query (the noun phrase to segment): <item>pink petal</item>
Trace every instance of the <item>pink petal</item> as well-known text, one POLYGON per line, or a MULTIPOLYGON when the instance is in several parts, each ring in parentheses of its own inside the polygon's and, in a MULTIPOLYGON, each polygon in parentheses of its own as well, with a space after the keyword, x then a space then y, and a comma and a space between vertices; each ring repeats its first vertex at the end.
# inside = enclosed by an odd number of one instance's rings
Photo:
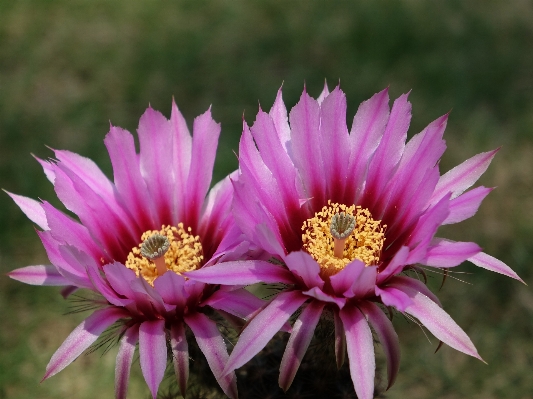
POLYGON ((180 309, 184 308, 186 300, 186 293, 184 292, 185 280, 183 277, 170 270, 157 278, 154 282, 154 288, 161 296, 165 303, 175 305, 180 309))
POLYGON ((243 319, 247 319, 256 311, 265 305, 265 301, 261 300, 245 289, 237 289, 239 290, 227 291, 218 290, 205 301, 202 304, 202 306, 207 305, 212 307, 218 310, 222 310, 243 319))
POLYGON ((402 246, 398 251, 393 258, 388 264, 383 271, 379 272, 377 278, 377 283, 380 284, 388 278, 392 276, 401 272, 407 263, 406 263, 409 252, 409 248, 406 246, 402 246))
POLYGON ((338 86, 322 101, 320 108, 320 138, 324 171, 326 177, 327 191, 327 198, 333 202, 344 202, 343 196, 349 174, 346 165, 350 155, 350 139, 346 122, 346 96, 338 86))
POLYGON ((298 369, 311 341, 325 304, 318 301, 312 301, 303 309, 299 318, 295 321, 291 335, 281 361, 279 380, 279 386, 286 392, 291 385, 298 369))
POLYGON ((295 251, 285 256, 284 259, 285 263, 290 271, 299 278, 302 283, 308 288, 316 287, 323 288, 324 282, 319 275, 320 271, 320 267, 316 261, 305 251, 295 251))
POLYGON ((347 349, 350 367, 350 373, 358 399, 370 399, 374 397, 375 356, 372 335, 370 328, 365 318, 359 309, 353 306, 349 306, 340 311, 340 317, 343 323, 346 335, 347 349))
POLYGON ((124 265, 118 262, 114 262, 103 267, 106 277, 108 281, 111 286, 116 292, 129 298, 133 298, 134 294, 131 288, 131 283, 138 278, 137 277, 134 271, 128 268, 124 265))
POLYGON ((319 287, 314 287, 306 291, 302 291, 302 294, 307 295, 321 302, 328 303, 336 304, 340 310, 345 306, 346 302, 346 298, 338 298, 332 295, 324 293, 319 287))
POLYGON ((336 274, 330 277, 331 284, 334 291, 337 295, 341 296, 350 290, 352 286, 359 278, 365 268, 365 264, 361 261, 356 259, 348 264, 346 267, 336 274))
POLYGON ((158 388, 163 378, 166 367, 167 359, 167 352, 165 330, 165 320, 144 321, 140 326, 139 333, 139 349, 141 370, 154 399, 157 397, 158 388))
POLYGON ((397 288, 405 292, 419 292, 426 296, 436 303, 442 308, 440 301, 436 295, 431 292, 427 285, 420 281, 416 279, 405 276, 395 276, 389 280, 386 285, 388 287, 392 287, 397 288))
POLYGON ((241 334, 239 339, 232 352, 223 372, 225 374, 240 367, 246 363, 260 351, 264 348, 270 339, 274 336, 297 309, 309 298, 298 291, 281 292, 257 316, 255 316, 241 334))
POLYGON ((408 241, 409 248, 414 248, 416 244, 420 243, 423 239, 431 239, 435 234, 437 229, 447 217, 449 213, 449 194, 442 198, 439 202, 428 209, 420 218, 408 241))
POLYGON ((115 372, 115 399, 126 399, 131 366, 136 347, 139 337, 139 327, 136 323, 135 325, 126 330, 120 342, 120 344, 116 359, 115 372))
POLYGON ((337 311, 334 311, 335 340, 335 352, 337 369, 340 370, 340 369, 344 363, 346 350, 346 338, 343 324, 337 311))
POLYGON ((435 189, 431 202, 434 203, 441 199, 446 193, 452 193, 451 199, 455 198, 461 194, 467 189, 473 185, 486 170, 499 149, 478 154, 452 169, 441 177, 435 189))
POLYGON ((313 197, 312 202, 318 204, 319 207, 326 202, 326 178, 324 171, 319 130, 320 122, 320 108, 317 101, 311 98, 304 90, 297 105, 292 108, 289 115, 291 130, 292 157, 295 165, 299 171, 307 191, 308 197, 313 197))
POLYGON ((404 94, 394 101, 394 103, 384 133, 371 161, 370 161, 365 189, 365 196, 362 201, 365 207, 370 208, 375 202, 377 198, 383 195, 383 191, 394 171, 403 153, 411 118, 411 105, 407 99, 409 94, 404 94))
POLYGON ((98 310, 94 312, 77 327, 72 332, 54 354, 47 366, 43 381, 61 371, 73 361, 99 337, 105 330, 119 319, 128 315, 122 308, 110 307, 104 309, 98 310))
POLYGON ((189 354, 185 331, 185 325, 181 322, 173 324, 171 328, 171 346, 173 354, 173 359, 174 369, 182 397, 185 397, 188 378, 189 376, 189 354))
POLYGON ((30 220, 44 230, 48 230, 49 228, 47 222, 45 213, 42 207, 42 204, 37 201, 30 198, 14 194, 4 190, 13 200, 30 220))
POLYGON ((382 345, 387 359, 388 381, 387 390, 393 385, 399 370, 400 360, 400 347, 398 337, 391 322, 379 307, 372 302, 366 301, 358 303, 359 308, 366 317, 376 333, 382 345))
POLYGON ((53 265, 36 265, 34 266, 29 266, 17 269, 7 273, 8 276, 13 279, 27 284, 34 285, 59 286, 65 286, 70 284, 70 281, 64 278, 53 265))
POLYGON ((366 266, 363 270, 357 281, 353 282, 351 288, 343 294, 349 298, 355 297, 356 298, 364 298, 368 296, 373 296, 376 282, 377 274, 377 266, 366 266))
POLYGON ((405 312, 415 317, 438 339, 453 348, 464 353, 479 359, 483 361, 467 334, 455 323, 451 317, 434 302, 420 292, 412 293, 408 293, 413 303, 406 308, 405 312))
POLYGON ((173 215, 173 205, 175 202, 174 194, 176 189, 170 190, 169 187, 174 187, 174 175, 171 169, 174 162, 174 135, 169 122, 162 114, 149 107, 141 117, 137 131, 139 139, 140 148, 139 159, 141 173, 146 183, 150 197, 154 204, 156 212, 155 219, 156 227, 165 224, 172 224, 178 220, 177 215, 173 215))
POLYGON ((502 274, 520 281, 525 284, 525 283, 511 268, 501 261, 485 253, 481 252, 469 258, 468 260, 477 266, 494 272, 502 274))
POLYGON ((376 287, 375 292, 385 306, 391 306, 395 308, 403 313, 408 306, 412 305, 413 301, 411 299, 404 291, 394 287, 387 286, 383 287, 376 287))
POLYGON ((237 390, 236 377, 234 372, 228 373, 223 372, 224 368, 228 361, 227 349, 223 339, 215 323, 204 315, 199 313, 185 315, 185 322, 189 325, 194 335, 200 349, 204 354, 211 369, 215 377, 226 395, 233 399, 236 399, 238 395, 237 390))
POLYGON ((139 158, 136 152, 134 140, 133 136, 126 130, 116 127, 111 126, 110 130, 104 140, 107 149, 112 163, 115 185, 122 202, 137 222, 143 232, 154 227, 154 206, 149 196, 146 184, 140 173, 139 158))
POLYGON ((355 188, 359 191, 362 183, 367 172, 368 164, 382 137, 389 117, 389 97, 387 88, 376 94, 368 100, 361 103, 354 118, 350 135, 351 142, 351 154, 350 152, 348 175, 351 181, 350 188, 345 194, 345 200, 355 202, 355 199, 362 193, 356 192, 355 188))
POLYGON ((449 206, 450 213, 446 219, 442 224, 451 224, 460 222, 473 216, 477 211, 481 203, 484 199, 492 190, 492 188, 487 188, 482 186, 471 190, 451 200, 449 206))
POLYGON ((327 81, 325 80, 323 89, 321 93, 317 99, 317 103, 318 102, 320 106, 324 100, 330 93, 327 83, 327 81))
POLYGON ((288 147, 287 145, 290 140, 290 128, 288 123, 288 119, 287 112, 285 105, 282 98, 282 87, 278 91, 275 101, 269 113, 269 114, 273 121, 280 141, 284 147, 286 152, 288 147))
POLYGON ((189 272, 183 273, 187 277, 200 282, 211 284, 236 285, 245 285, 254 284, 259 282, 272 283, 284 283, 289 284, 293 283, 294 279, 291 272, 284 268, 265 261, 255 260, 241 261, 227 262, 189 272))
POLYGON ((475 243, 471 242, 455 242, 444 239, 434 238, 423 262, 423 264, 435 267, 452 267, 460 265, 463 262, 480 252, 481 252, 481 248, 475 243))
POLYGON ((220 130, 220 124, 215 122, 211 116, 211 110, 209 109, 203 114, 195 118, 193 125, 192 154, 187 184, 183 224, 194 229, 198 226, 202 207, 211 182, 213 169, 220 130))

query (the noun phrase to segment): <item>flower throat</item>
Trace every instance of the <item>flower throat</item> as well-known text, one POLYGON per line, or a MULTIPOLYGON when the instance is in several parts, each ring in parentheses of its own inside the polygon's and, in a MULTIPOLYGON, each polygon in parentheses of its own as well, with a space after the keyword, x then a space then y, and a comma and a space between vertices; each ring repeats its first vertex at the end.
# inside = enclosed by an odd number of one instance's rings
POLYGON ((317 212, 313 218, 308 219, 303 223, 302 230, 303 247, 320 265, 322 277, 332 276, 340 271, 349 263, 355 259, 359 259, 367 266, 378 265, 385 239, 385 233, 386 225, 382 225, 380 221, 374 220, 369 210, 354 205, 348 206, 328 201, 328 206, 324 206, 321 211, 317 212))
POLYGON ((186 231, 182 223, 179 223, 177 227, 173 226, 162 226, 161 231, 153 230, 146 231, 141 237, 141 243, 130 252, 125 263, 126 267, 133 270, 138 277, 143 276, 146 281, 152 285, 157 277, 169 270, 173 271, 178 274, 189 271, 195 270, 201 267, 203 260, 203 251, 199 236, 193 236, 190 226, 186 231))

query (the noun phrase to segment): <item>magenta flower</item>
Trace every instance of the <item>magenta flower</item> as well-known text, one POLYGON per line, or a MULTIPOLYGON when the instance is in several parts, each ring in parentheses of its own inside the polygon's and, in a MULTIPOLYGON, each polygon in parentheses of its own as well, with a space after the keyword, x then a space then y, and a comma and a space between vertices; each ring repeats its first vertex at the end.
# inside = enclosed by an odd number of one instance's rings
POLYGON ((360 105, 349 133, 346 124, 346 101, 344 93, 337 87, 331 94, 326 88, 316 101, 305 92, 290 113, 290 126, 280 90, 269 114, 260 110, 251 129, 245 124, 239 150, 239 176, 235 184, 234 215, 238 225, 250 241, 272 254, 273 261, 251 261, 233 262, 199 270, 193 278, 203 282, 227 284, 282 283, 288 285, 247 326, 231 354, 224 374, 242 366, 261 350, 298 308, 303 308, 295 323, 281 363, 279 383, 284 390, 289 389, 321 316, 334 320, 337 365, 341 367, 347 350, 351 376, 359 399, 373 398, 375 363, 371 326, 376 333, 387 356, 388 386, 392 386, 399 367, 400 354, 398 338, 390 321, 383 312, 383 305, 390 306, 417 319, 441 341, 462 352, 482 360, 471 340, 442 308, 436 296, 419 280, 399 274, 420 264, 437 268, 452 268, 467 260, 476 265, 521 280, 512 270, 500 261, 485 253, 473 242, 456 242, 434 237, 439 226, 459 222, 474 215, 491 188, 478 187, 466 192, 486 170, 497 150, 478 154, 440 177, 438 164, 446 146, 442 138, 448 115, 439 118, 406 143, 407 132, 411 116, 411 107, 406 94, 397 99, 389 113, 387 89, 382 91, 360 105))
POLYGON ((206 199, 211 180, 220 127, 212 118, 210 110, 195 119, 192 138, 178 109, 174 103, 170 120, 150 107, 141 118, 138 130, 140 153, 136 152, 133 135, 123 129, 112 126, 104 141, 110 156, 114 173, 113 184, 91 160, 67 151, 55 151, 56 161, 39 161, 65 207, 79 217, 80 223, 46 202, 40 202, 21 196, 9 194, 30 219, 43 230, 38 232, 52 265, 28 266, 11 272, 9 277, 29 284, 66 286, 65 295, 81 287, 102 295, 103 299, 94 301, 100 308, 94 312, 73 331, 52 357, 47 367, 43 380, 53 376, 72 362, 110 326, 118 321, 121 338, 116 364, 115 392, 117 398, 125 398, 131 365, 137 342, 139 346, 141 370, 154 398, 164 374, 167 360, 167 341, 171 348, 179 386, 184 396, 189 372, 189 360, 186 326, 190 328, 211 369, 225 393, 232 398, 237 398, 235 373, 222 374, 228 355, 226 346, 215 323, 203 313, 204 306, 209 306, 244 319, 264 303, 243 289, 221 288, 183 278, 182 274, 225 259, 235 260, 247 251, 247 243, 241 239, 230 212, 233 190, 229 177, 214 186, 206 199))

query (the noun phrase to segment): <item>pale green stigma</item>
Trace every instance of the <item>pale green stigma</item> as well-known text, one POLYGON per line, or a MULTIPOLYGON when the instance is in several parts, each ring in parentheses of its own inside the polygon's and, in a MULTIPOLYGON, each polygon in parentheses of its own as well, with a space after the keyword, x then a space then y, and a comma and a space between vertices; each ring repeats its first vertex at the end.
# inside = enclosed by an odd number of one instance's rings
POLYGON ((143 242, 141 246, 141 254, 146 258, 152 261, 163 256, 168 250, 170 246, 170 243, 167 237, 157 233, 152 235, 143 242))
POLYGON ((340 212, 334 214, 331 220, 330 231, 332 235, 335 239, 342 240, 346 239, 353 231, 356 225, 355 218, 351 215, 347 214, 344 212, 340 212))

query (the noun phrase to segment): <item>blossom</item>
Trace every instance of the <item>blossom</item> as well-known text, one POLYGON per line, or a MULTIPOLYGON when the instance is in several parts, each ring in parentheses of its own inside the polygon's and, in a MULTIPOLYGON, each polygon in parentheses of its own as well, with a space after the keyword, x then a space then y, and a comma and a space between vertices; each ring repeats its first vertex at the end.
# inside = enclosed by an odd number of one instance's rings
POLYGON ((247 243, 243 241, 230 213, 233 190, 229 176, 217 184, 209 192, 220 127, 212 118, 209 110, 195 119, 192 137, 182 116, 174 102, 170 120, 150 107, 141 118, 138 130, 140 150, 137 154, 133 136, 125 130, 112 126, 104 141, 109 153, 114 173, 114 182, 110 181, 91 160, 71 152, 55 150, 55 160, 40 161, 62 204, 79 218, 80 223, 47 202, 8 193, 27 216, 43 230, 38 232, 51 264, 30 266, 12 271, 9 277, 29 284, 66 286, 65 296, 77 289, 88 289, 104 297, 94 302, 100 306, 72 332, 52 357, 47 367, 43 380, 53 376, 72 362, 110 326, 118 322, 121 339, 116 362, 115 392, 118 399, 126 396, 131 363, 138 342, 142 372, 154 398, 165 371, 167 359, 167 340, 171 343, 172 356, 180 390, 184 396, 189 372, 189 360, 186 327, 190 328, 211 369, 225 393, 232 398, 238 397, 235 374, 222 374, 228 355, 224 341, 215 323, 204 314, 207 305, 243 319, 264 303, 245 290, 228 287, 217 287, 183 278, 182 274, 225 259, 236 259, 247 251, 247 243))
POLYGON ((273 261, 255 260, 228 263, 201 270, 193 278, 206 283, 239 284, 262 282, 286 284, 286 288, 256 315, 241 334, 225 368, 225 374, 243 365, 261 350, 298 309, 302 309, 295 323, 281 362, 279 384, 285 391, 289 388, 321 318, 334 319, 336 364, 341 367, 347 350, 351 377, 359 399, 373 398, 375 359, 371 328, 376 332, 387 358, 388 388, 393 384, 399 367, 400 354, 398 338, 392 324, 383 311, 384 307, 392 307, 410 317, 414 317, 441 341, 462 352, 482 360, 468 336, 442 308, 438 299, 422 282, 401 272, 419 268, 416 263, 436 268, 452 268, 467 260, 480 267, 521 280, 507 265, 485 253, 474 242, 456 242, 434 236, 439 226, 459 222, 473 216, 492 188, 478 187, 466 192, 487 169, 497 150, 478 154, 441 176, 439 170, 439 160, 446 148, 443 137, 448 115, 440 117, 406 143, 412 108, 405 94, 400 96, 389 111, 388 89, 381 91, 359 106, 349 134, 346 122, 346 97, 338 86, 330 93, 326 87, 316 101, 304 91, 288 118, 280 89, 270 113, 260 110, 251 129, 245 123, 239 149, 239 172, 235 187, 233 212, 236 222, 248 239, 271 254, 273 261))

